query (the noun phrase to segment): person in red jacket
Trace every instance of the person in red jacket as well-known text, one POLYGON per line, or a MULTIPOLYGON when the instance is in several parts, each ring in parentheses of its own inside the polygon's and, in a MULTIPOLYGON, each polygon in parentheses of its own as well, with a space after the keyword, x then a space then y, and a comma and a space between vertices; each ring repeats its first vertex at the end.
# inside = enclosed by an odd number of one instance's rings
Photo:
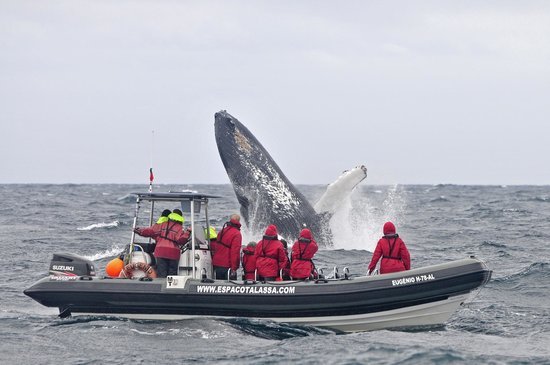
POLYGON ((312 260, 319 247, 314 240, 311 231, 305 227, 301 232, 298 241, 295 242, 292 248, 292 260, 290 272, 290 276, 294 279, 302 280, 307 279, 311 276, 314 266, 312 260))
POLYGON ((180 246, 186 243, 190 236, 189 231, 183 229, 183 225, 184 219, 181 210, 175 209, 168 216, 168 220, 154 225, 147 228, 135 228, 134 232, 140 236, 153 238, 156 242, 154 253, 156 261, 157 276, 163 278, 169 275, 177 275, 180 252, 180 246))
POLYGON ((253 281, 255 280, 256 262, 255 252, 256 242, 250 242, 247 246, 243 248, 242 252, 243 280, 248 280, 253 281))
POLYGON ((237 270, 240 266, 240 256, 242 241, 240 218, 239 214, 232 214, 229 221, 225 223, 222 229, 218 234, 216 242, 211 242, 212 258, 212 263, 214 267, 215 275, 215 279, 229 280, 227 279, 236 280, 236 274, 237 270), (231 269, 230 277, 228 278, 228 270, 231 269))
POLYGON ((395 225, 391 222, 386 222, 383 227, 383 231, 384 235, 378 242, 368 269, 369 275, 373 272, 380 258, 382 258, 380 266, 380 273, 382 274, 410 270, 410 255, 408 250, 403 241, 396 232, 395 225))
POLYGON ((258 242, 255 250, 257 273, 260 281, 273 281, 280 276, 279 275, 280 270, 284 269, 287 263, 288 259, 286 255, 282 244, 278 239, 277 229, 275 225, 269 225, 266 230, 262 240, 258 242))

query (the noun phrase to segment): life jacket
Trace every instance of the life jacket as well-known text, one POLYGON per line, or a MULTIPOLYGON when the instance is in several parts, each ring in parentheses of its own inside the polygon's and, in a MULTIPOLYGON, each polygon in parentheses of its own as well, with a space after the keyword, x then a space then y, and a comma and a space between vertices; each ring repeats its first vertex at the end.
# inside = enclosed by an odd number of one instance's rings
POLYGON ((208 231, 206 228, 204 229, 205 233, 205 237, 207 237, 210 241, 217 240, 217 235, 218 235, 214 227, 210 226, 209 227, 208 231))
POLYGON ((382 258, 397 260, 402 260, 402 259, 399 252, 395 252, 394 248, 399 245, 396 245, 397 241, 397 238, 399 238, 398 234, 390 234, 392 235, 387 235, 383 236, 388 242, 389 250, 387 255, 383 253, 382 258), (393 239, 393 242, 390 240, 393 239), (393 253, 394 255, 391 254, 393 253))
POLYGON ((277 236, 264 235, 262 240, 258 242, 255 251, 257 271, 260 277, 279 277, 279 270, 284 269, 288 260, 281 242, 277 238, 277 236))
POLYGON ((159 217, 159 218, 156 223, 159 224, 161 224, 168 221, 169 220, 168 217, 164 216, 163 216, 159 217))
MULTIPOLYGON (((158 258, 162 258, 174 260, 178 260, 180 256, 180 250, 179 246, 185 244, 189 237, 189 233, 183 230, 183 227, 179 220, 175 221, 169 219, 168 221, 161 224, 156 224, 151 227, 142 229, 140 234, 145 237, 150 237, 156 240, 154 255, 158 258)), ((182 222, 184 217, 179 216, 182 222)))
POLYGON ((380 269, 380 273, 382 274, 394 272, 398 272, 410 269, 410 255, 402 239, 396 234, 387 234, 379 240, 369 266, 369 271, 374 270, 379 259, 381 258, 380 269))
POLYGON ((314 256, 318 249, 316 242, 312 239, 301 237, 294 244, 292 250, 292 260, 290 272, 290 276, 294 279, 304 279, 309 278, 315 266, 312 260, 314 256))

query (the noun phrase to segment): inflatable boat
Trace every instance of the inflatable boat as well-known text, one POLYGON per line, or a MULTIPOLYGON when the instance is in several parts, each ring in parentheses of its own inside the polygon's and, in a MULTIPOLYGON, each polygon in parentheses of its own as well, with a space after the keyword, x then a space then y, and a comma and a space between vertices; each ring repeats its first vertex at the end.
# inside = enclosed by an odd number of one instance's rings
MULTIPOLYGON (((406 327, 428 326, 444 324, 461 305, 478 289, 490 280, 491 272, 483 261, 472 257, 396 273, 356 277, 349 275, 346 269, 340 276, 335 270, 331 278, 320 277, 307 281, 279 281, 269 282, 213 279, 208 237, 202 233, 208 228, 207 205, 211 196, 194 193, 138 193, 134 229, 141 201, 150 201, 152 208, 157 201, 178 201, 190 217, 193 230, 189 244, 183 249, 178 274, 164 278, 153 278, 147 275, 135 275, 133 279, 98 276, 93 262, 74 254, 55 254, 50 264, 50 274, 23 292, 45 306, 59 308, 61 318, 72 315, 111 315, 129 318, 171 320, 199 317, 225 318, 230 317, 261 318, 284 323, 316 326, 347 332, 406 327), (206 218, 195 219, 203 206, 206 218)), ((147 255, 134 247, 141 247, 132 233, 131 249, 127 252, 127 260, 135 260, 147 255)))

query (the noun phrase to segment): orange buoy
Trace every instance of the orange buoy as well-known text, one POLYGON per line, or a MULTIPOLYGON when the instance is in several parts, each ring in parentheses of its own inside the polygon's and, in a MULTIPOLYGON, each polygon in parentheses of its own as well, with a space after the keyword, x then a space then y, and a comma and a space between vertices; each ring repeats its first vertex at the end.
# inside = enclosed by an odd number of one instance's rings
POLYGON ((121 259, 117 257, 109 262, 106 267, 105 270, 107 275, 111 277, 118 277, 120 273, 123 269, 124 268, 124 264, 122 260, 121 259))

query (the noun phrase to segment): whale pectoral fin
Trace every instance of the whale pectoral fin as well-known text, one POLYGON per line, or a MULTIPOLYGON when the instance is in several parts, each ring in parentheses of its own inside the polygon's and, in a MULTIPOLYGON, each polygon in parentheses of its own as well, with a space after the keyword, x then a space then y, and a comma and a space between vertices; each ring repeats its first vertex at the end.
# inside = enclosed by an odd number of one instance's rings
POLYGON ((332 183, 328 185, 325 192, 314 206, 315 212, 320 213, 327 212, 334 213, 341 202, 347 198, 358 184, 366 178, 367 174, 366 166, 362 165, 346 171, 332 183))

